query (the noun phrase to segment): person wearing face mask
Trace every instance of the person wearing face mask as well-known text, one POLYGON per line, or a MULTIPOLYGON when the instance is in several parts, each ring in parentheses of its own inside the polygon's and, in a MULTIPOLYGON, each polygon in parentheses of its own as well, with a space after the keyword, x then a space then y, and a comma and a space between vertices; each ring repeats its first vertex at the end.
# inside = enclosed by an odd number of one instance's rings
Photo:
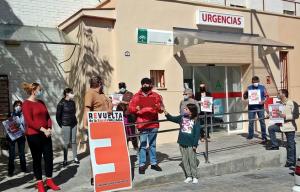
POLYGON ((198 103, 194 98, 193 100, 193 90, 189 88, 187 88, 186 90, 185 88, 183 95, 183 99, 180 103, 179 108, 179 113, 182 115, 184 112, 184 108, 185 108, 187 104, 192 103, 190 104, 195 104, 197 108, 198 114, 200 113, 200 107, 198 103))
MULTIPOLYGON (((85 94, 84 107, 83 124, 83 128, 85 131, 89 128, 88 127, 87 115, 89 111, 105 111, 109 113, 112 113, 112 108, 113 108, 111 100, 107 97, 105 95, 103 92, 103 85, 102 78, 99 76, 92 76, 89 81, 90 87, 86 92, 85 94)), ((91 185, 94 185, 93 173, 91 167, 91 185)))
POLYGON ((264 118, 265 118, 264 113, 264 104, 266 100, 267 92, 265 86, 259 83, 260 81, 258 76, 254 76, 253 78, 252 76, 252 85, 249 85, 247 91, 244 92, 243 97, 246 101, 248 98, 248 91, 251 90, 257 90, 260 92, 261 100, 259 104, 251 105, 249 103, 248 108, 248 117, 249 121, 248 134, 247 138, 248 140, 252 140, 254 136, 254 121, 256 114, 258 116, 261 128, 262 139, 262 143, 266 144, 265 143, 267 142, 266 127, 265 121, 264 118))
POLYGON ((287 89, 281 89, 278 93, 278 97, 281 101, 279 103, 283 105, 284 109, 282 113, 279 113, 279 116, 284 119, 284 123, 282 124, 277 123, 268 127, 268 129, 270 136, 271 145, 266 148, 268 150, 279 150, 279 144, 276 138, 276 132, 278 132, 285 133, 287 141, 286 149, 287 151, 287 158, 286 162, 285 167, 294 167, 296 164, 296 153, 295 136, 295 132, 297 127, 293 113, 294 111, 294 102, 290 99, 289 98, 289 93, 287 89))
MULTIPOLYGON (((200 91, 195 94, 195 100, 197 100, 201 106, 201 98, 204 97, 211 97, 211 93, 207 90, 206 85, 204 83, 200 83, 199 90, 200 91)), ((204 142, 205 140, 205 129, 201 129, 200 138, 201 142, 204 142)), ((210 140, 209 131, 210 133, 210 126, 206 127, 208 128, 207 135, 208 140, 210 140)), ((209 125, 211 122, 211 117, 207 117, 207 121, 209 125)), ((204 124, 204 120, 206 119, 202 118, 200 120, 202 125, 204 124)), ((201 112, 201 107, 200 110, 200 115, 204 115, 205 114, 202 110, 201 112)), ((211 115, 213 113, 207 112, 207 115, 211 115)))
POLYGON ((77 157, 77 146, 76 142, 77 128, 76 107, 76 105, 73 99, 74 99, 74 94, 72 89, 70 88, 66 88, 63 92, 64 97, 61 99, 57 106, 56 116, 56 120, 58 124, 62 129, 64 145, 63 146, 64 158, 63 162, 63 166, 66 166, 68 163, 67 159, 68 155, 68 146, 71 140, 73 159, 75 164, 79 164, 79 161, 77 157))
MULTIPOLYGON (((129 113, 128 107, 129 103, 133 96, 133 93, 127 90, 127 87, 125 82, 121 82, 117 85, 119 86, 119 90, 118 94, 122 94, 123 95, 121 103, 124 104, 125 110, 124 108, 124 113, 127 117, 127 123, 133 123, 135 122, 135 118, 134 114, 129 113)), ((136 151, 138 151, 139 147, 138 146, 138 141, 137 137, 132 137, 128 138, 132 143, 133 146, 136 151)), ((133 135, 134 134, 136 133, 136 129, 134 125, 126 128, 130 129, 130 131, 133 135)))
POLYGON ((139 92, 134 95, 129 104, 129 112, 135 114, 137 123, 142 123, 144 124, 137 124, 137 128, 142 135, 140 137, 140 141, 139 164, 139 174, 145 174, 146 166, 146 156, 147 144, 149 141, 149 150, 151 169, 158 171, 162 171, 161 167, 158 164, 156 156, 156 143, 157 133, 159 126, 159 122, 152 122, 158 120, 158 114, 163 112, 162 108, 163 106, 162 97, 158 94, 152 91, 153 86, 152 84, 152 80, 148 78, 143 78, 141 81, 141 88, 139 92), (151 121, 151 123, 143 123, 144 122, 148 122, 151 121))
MULTIPOLYGON (((18 138, 14 140, 11 140, 9 136, 7 134, 6 138, 8 142, 9 148, 9 153, 8 172, 8 176, 13 176, 15 168, 14 163, 16 150, 15 152, 15 146, 17 142, 20 162, 22 172, 26 173, 27 169, 26 167, 25 148, 25 141, 26 143, 25 134, 25 130, 22 130, 23 134, 18 138)), ((19 117, 20 123, 21 123, 23 128, 25 127, 24 119, 22 111, 22 103, 20 100, 16 100, 13 104, 13 111, 11 115, 12 119, 14 117, 19 117)))
POLYGON ((186 175, 185 183, 190 183, 197 184, 198 182, 197 164, 198 164, 197 160, 196 151, 198 143, 200 136, 200 131, 202 128, 199 120, 198 119, 198 109, 196 105, 190 103, 185 106, 183 110, 184 111, 182 115, 177 116, 173 116, 169 114, 166 110, 164 110, 167 120, 180 124, 180 129, 177 142, 179 145, 180 151, 182 155, 182 161, 183 165, 186 175))
POLYGON ((42 87, 37 83, 22 83, 22 87, 27 94, 29 95, 28 99, 23 102, 23 106, 22 108, 26 125, 26 134, 28 143, 31 153, 33 161, 33 168, 34 176, 37 181, 36 186, 39 192, 45 192, 44 184, 43 180, 42 175, 42 156, 44 161, 46 180, 45 181, 45 185, 49 188, 55 191, 60 190, 60 187, 55 184, 52 178, 53 170, 53 156, 52 141, 51 137, 52 133, 52 124, 50 116, 45 103, 41 100, 42 96, 42 87))

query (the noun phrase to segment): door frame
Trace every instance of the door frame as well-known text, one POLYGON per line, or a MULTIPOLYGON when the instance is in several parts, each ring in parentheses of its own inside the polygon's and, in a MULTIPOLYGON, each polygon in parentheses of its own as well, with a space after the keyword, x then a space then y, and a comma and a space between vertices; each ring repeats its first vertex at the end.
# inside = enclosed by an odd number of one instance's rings
MULTIPOLYGON (((243 83, 242 72, 242 66, 238 64, 229 65, 213 64, 215 65, 202 64, 199 64, 195 65, 185 65, 188 67, 192 67, 192 75, 193 91, 194 95, 196 91, 195 78, 195 68, 198 67, 210 67, 219 66, 224 67, 225 83, 225 91, 226 97, 225 102, 226 108, 228 111, 229 105, 229 100, 228 81, 228 67, 232 67, 230 66, 236 67, 240 67, 240 73, 241 81, 240 79, 241 85, 241 92, 243 92, 243 86, 242 81, 243 83)), ((243 133, 244 131, 244 127, 243 122, 241 122, 242 126, 242 129, 235 130, 231 130, 229 124, 226 124, 228 136, 230 134, 243 133)), ((229 122, 229 115, 226 115, 226 121, 229 122)), ((242 114, 241 115, 243 120, 244 115, 242 114)), ((213 128, 212 131, 213 133, 213 128)))

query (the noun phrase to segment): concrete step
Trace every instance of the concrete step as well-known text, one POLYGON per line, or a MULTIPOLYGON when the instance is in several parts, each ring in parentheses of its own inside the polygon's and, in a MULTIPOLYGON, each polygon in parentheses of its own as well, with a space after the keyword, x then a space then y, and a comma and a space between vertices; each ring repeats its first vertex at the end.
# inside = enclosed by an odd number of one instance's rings
MULTIPOLYGON (((267 151, 264 145, 260 144, 260 139, 256 139, 250 143, 245 139, 238 135, 233 135, 229 136, 222 136, 218 138, 210 143, 209 163, 205 163, 205 158, 201 153, 198 157, 200 164, 198 167, 198 172, 200 180, 202 177, 219 176, 234 173, 241 172, 268 167, 278 167, 284 165, 286 158, 286 149, 283 147, 276 151, 267 151)), ((146 188, 154 184, 160 184, 177 181, 183 181, 185 177, 183 170, 180 166, 181 160, 181 156, 177 145, 171 144, 166 144, 158 148, 158 159, 161 160, 160 165, 164 171, 160 172, 157 172, 148 168, 145 175, 138 175, 138 164, 135 165, 134 176, 134 186, 133 190, 146 188), (166 155, 171 154, 173 155, 166 155)), ((199 147, 200 152, 204 152, 204 145, 199 147)))

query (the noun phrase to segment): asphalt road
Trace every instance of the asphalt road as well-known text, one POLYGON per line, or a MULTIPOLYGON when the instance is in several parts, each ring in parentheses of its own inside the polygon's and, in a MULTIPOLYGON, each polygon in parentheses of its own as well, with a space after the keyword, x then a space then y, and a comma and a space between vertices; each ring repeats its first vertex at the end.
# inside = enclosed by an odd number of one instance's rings
POLYGON ((176 192, 189 191, 214 192, 291 192, 294 182, 293 171, 287 168, 283 167, 277 167, 275 168, 269 168, 265 169, 239 173, 206 178, 200 178, 198 184, 185 184, 183 180, 165 184, 153 186, 149 189, 148 187, 134 191, 152 192, 163 191, 165 192, 168 191, 176 192))

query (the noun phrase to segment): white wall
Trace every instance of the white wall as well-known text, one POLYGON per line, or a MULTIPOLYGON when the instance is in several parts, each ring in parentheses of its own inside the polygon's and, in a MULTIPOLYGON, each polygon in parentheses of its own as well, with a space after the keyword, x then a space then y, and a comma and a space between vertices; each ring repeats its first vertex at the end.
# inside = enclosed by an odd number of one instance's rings
POLYGON ((265 10, 270 11, 268 12, 273 12, 282 14, 283 12, 283 5, 282 0, 265 0, 265 10))
MULTIPOLYGON (((26 96, 20 85, 23 82, 40 82, 44 89, 44 93, 43 100, 45 101, 54 124, 53 128, 56 130, 57 134, 53 137, 55 145, 59 145, 61 138, 59 133, 61 129, 57 126, 55 118, 56 106, 62 96, 62 91, 67 87, 64 77, 64 73, 58 64, 64 60, 64 45, 56 45, 32 43, 22 43, 17 46, 8 46, 0 41, 0 74, 8 75, 9 78, 10 98, 11 105, 16 99, 26 99, 26 96)), ((11 24, 50 27, 55 28, 63 21, 75 13, 82 8, 88 8, 95 7, 99 4, 99 0, 0 0, 0 23, 5 24, 11 24)))
POLYGON ((263 0, 247 0, 247 8, 251 9, 262 10, 263 10, 263 0))
POLYGON ((63 21, 82 8, 88 8, 95 7, 99 4, 99 0, 0 0, 3 1, 7 1, 9 5, 12 9, 17 17, 22 21, 24 25, 31 25, 36 26, 36 25, 48 27, 55 27, 63 21))

